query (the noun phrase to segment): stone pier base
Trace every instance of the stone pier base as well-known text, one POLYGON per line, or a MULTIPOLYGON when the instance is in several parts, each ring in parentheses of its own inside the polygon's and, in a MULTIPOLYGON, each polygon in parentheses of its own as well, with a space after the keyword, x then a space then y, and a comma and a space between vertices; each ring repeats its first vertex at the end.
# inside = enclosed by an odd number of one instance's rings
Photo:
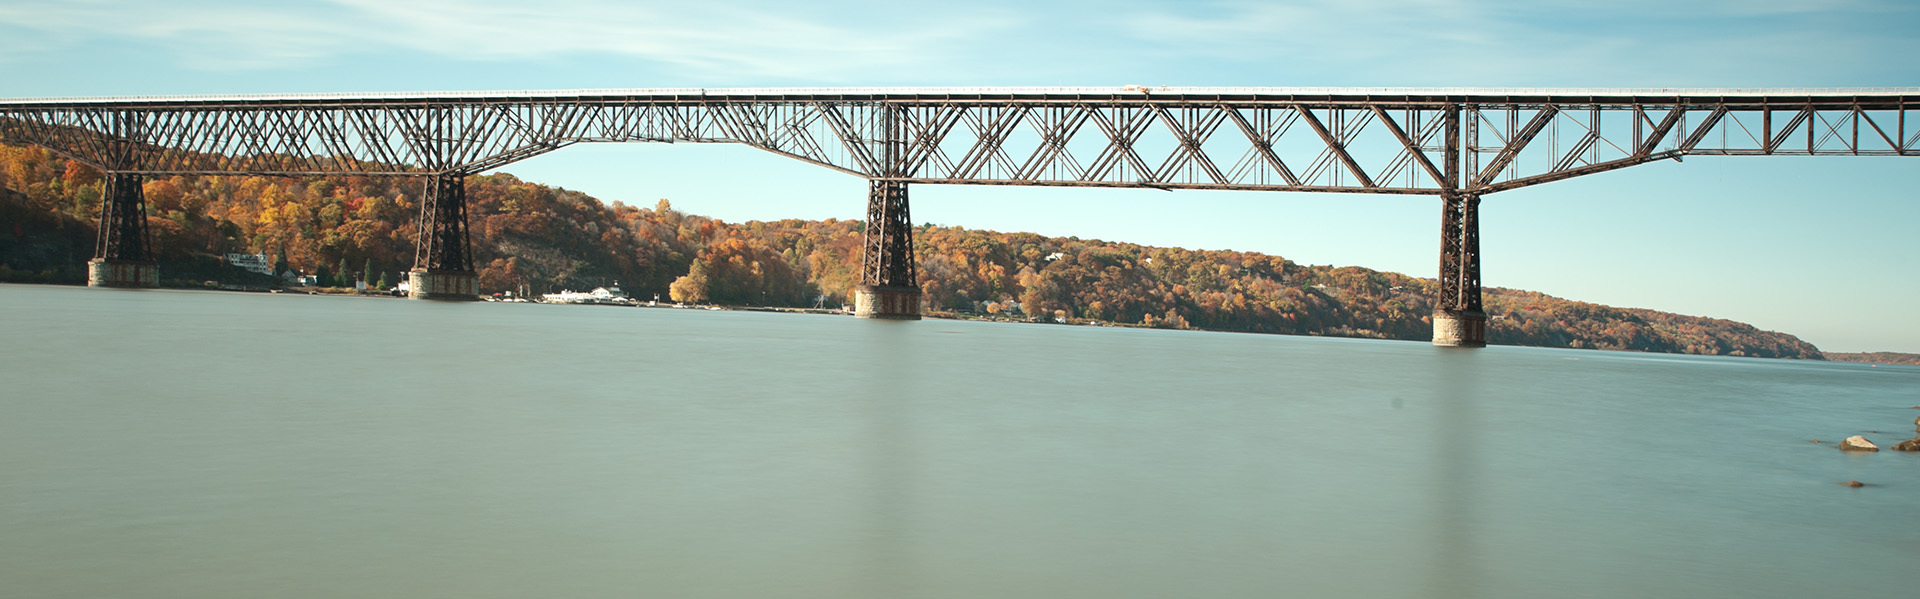
POLYGON ((462 301, 478 301, 477 272, 414 270, 409 272, 409 296, 414 299, 462 301))
POLYGON ((853 289, 855 316, 865 318, 909 320, 921 319, 920 304, 923 292, 917 288, 866 286, 858 286, 853 289))
POLYGON ((1484 347, 1486 343, 1487 316, 1482 312, 1461 312, 1436 310, 1432 315, 1433 329, 1433 344, 1437 346, 1452 347, 1484 347))
POLYGON ((158 273, 157 264, 150 262, 141 262, 99 259, 94 259, 88 262, 88 287, 153 288, 158 287, 158 273))

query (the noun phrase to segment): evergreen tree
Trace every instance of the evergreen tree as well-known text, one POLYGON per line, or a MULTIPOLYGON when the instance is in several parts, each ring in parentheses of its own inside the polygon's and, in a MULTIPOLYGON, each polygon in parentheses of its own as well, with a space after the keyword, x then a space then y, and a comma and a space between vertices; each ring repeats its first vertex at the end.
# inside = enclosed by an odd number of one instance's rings
POLYGON ((370 258, 365 261, 363 267, 361 280, 372 286, 375 281, 374 273, 370 258))
POLYGON ((326 266, 322 265, 317 267, 315 274, 315 285, 322 287, 331 286, 333 281, 333 277, 329 270, 326 266))
POLYGON ((337 269, 338 279, 336 287, 351 287, 353 284, 353 276, 346 258, 342 256, 337 269))

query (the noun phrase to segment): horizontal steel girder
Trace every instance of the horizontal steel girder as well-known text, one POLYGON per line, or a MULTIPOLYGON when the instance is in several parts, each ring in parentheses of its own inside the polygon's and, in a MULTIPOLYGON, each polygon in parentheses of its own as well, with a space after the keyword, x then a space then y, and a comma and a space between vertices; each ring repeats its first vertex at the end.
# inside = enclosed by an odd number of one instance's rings
POLYGON ((0 101, 0 142, 39 145, 107 171, 138 174, 403 175, 474 173, 582 142, 705 142, 740 143, 866 178, 909 183, 1260 190, 1406 194, 1489 193, 1688 155, 1920 156, 1920 90, 1706 90, 1663 94, 1648 90, 1501 90, 1233 90, 671 90, 656 92, 508 92, 472 94, 0 101))

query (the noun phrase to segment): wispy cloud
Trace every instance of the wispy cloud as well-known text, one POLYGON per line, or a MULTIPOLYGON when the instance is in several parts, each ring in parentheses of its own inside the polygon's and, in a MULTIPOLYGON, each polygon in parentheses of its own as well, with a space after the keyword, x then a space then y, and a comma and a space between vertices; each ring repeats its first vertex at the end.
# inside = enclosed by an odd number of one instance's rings
POLYGON ((266 6, 228 0, 164 2, 89 0, 21 0, 0 7, 0 25, 30 34, 49 46, 135 40, 167 48, 187 67, 220 70, 287 68, 343 55, 406 51, 467 60, 495 61, 552 58, 583 54, 618 56, 685 70, 723 73, 735 76, 840 79, 877 68, 942 62, 952 42, 983 37, 1017 24, 1016 16, 977 11, 936 22, 885 21, 884 15, 813 12, 794 2, 757 7, 709 2, 624 2, 616 0, 561 0, 535 3, 513 0, 322 0, 266 6))
POLYGON ((112 68, 128 56, 217 78, 227 72, 289 75, 358 69, 391 74, 390 64, 463 67, 491 63, 520 68, 519 75, 560 64, 631 70, 649 80, 845 84, 905 82, 1069 84, 1136 83, 1307 85, 1800 85, 1907 84, 1920 75, 1920 56, 1910 51, 1920 30, 1920 5, 1899 0, 1099 0, 1091 11, 1086 0, 975 0, 962 6, 861 0, 677 0, 297 0, 269 3, 234 0, 0 0, 0 63, 44 59, 83 69, 112 68))
POLYGON ((1122 20, 1122 31, 1166 54, 1245 63, 1281 64, 1286 71, 1337 75, 1376 84, 1550 85, 1570 84, 1663 85, 1804 84, 1804 80, 1879 70, 1914 73, 1920 66, 1906 49, 1916 40, 1910 28, 1918 14, 1914 7, 1881 0, 1704 0, 1696 3, 1665 0, 1481 0, 1290 0, 1277 2, 1230 1, 1188 4, 1178 10, 1137 12, 1122 20))

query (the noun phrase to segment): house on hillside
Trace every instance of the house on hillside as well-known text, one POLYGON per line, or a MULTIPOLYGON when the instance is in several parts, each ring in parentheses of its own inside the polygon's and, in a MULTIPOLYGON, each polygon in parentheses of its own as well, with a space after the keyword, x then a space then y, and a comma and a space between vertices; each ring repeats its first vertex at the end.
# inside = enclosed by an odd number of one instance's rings
POLYGON ((225 257, 227 262, 231 265, 261 274, 272 274, 273 266, 267 255, 263 253, 257 254, 227 253, 225 257))

